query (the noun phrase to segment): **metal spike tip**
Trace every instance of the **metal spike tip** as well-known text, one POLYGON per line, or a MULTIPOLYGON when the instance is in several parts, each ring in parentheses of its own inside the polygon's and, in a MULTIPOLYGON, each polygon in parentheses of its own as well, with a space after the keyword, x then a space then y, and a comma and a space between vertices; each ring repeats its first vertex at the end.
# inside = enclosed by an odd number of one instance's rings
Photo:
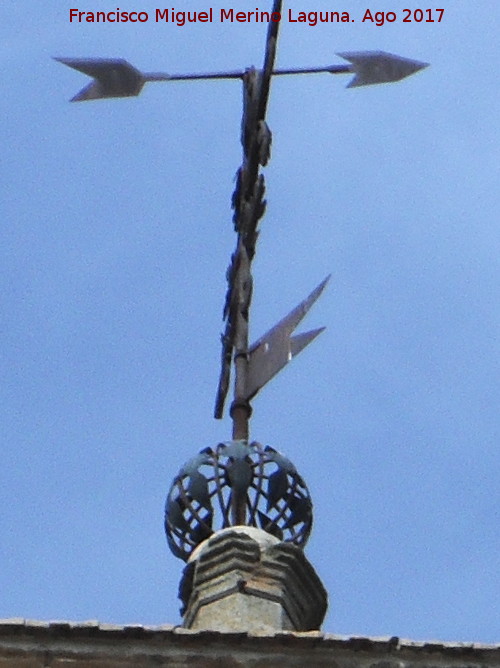
POLYGON ((399 81, 416 72, 429 66, 429 63, 417 61, 381 51, 369 51, 365 52, 347 52, 337 53, 337 55, 352 63, 351 68, 355 75, 346 87, 348 88, 399 81))

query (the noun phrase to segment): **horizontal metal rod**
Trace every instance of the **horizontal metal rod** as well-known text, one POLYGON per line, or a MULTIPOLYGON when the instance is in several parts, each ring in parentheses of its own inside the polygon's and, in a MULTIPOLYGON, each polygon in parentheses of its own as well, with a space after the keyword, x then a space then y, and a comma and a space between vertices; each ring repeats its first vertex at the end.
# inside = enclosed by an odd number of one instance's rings
POLYGON ((299 74, 320 73, 327 72, 332 74, 347 73, 352 72, 352 66, 345 64, 338 65, 334 65, 321 67, 303 68, 278 69, 273 71, 273 75, 284 75, 299 74))
MULTIPOLYGON (((147 81, 203 80, 204 79, 243 79, 246 70, 238 70, 236 71, 206 73, 184 74, 150 73, 145 73, 144 76, 147 81)), ((352 72, 352 65, 335 65, 319 67, 303 68, 299 68, 277 69, 272 72, 273 75, 288 75, 318 73, 328 73, 335 74, 352 72)))

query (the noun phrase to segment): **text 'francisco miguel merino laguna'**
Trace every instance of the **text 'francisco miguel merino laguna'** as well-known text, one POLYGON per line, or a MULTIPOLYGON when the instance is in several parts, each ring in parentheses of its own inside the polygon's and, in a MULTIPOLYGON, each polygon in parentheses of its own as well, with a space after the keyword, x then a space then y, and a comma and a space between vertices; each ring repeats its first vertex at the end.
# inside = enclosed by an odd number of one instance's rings
POLYGON ((150 21, 171 23, 180 26, 190 23, 211 23, 215 21, 226 22, 252 23, 257 22, 279 22, 283 20, 294 23, 307 23, 314 26, 319 22, 347 22, 351 21, 349 13, 336 11, 309 12, 289 10, 285 16, 278 12, 261 11, 257 8, 253 11, 244 12, 229 8, 216 11, 211 7, 203 11, 178 11, 174 8, 170 9, 156 9, 154 13, 143 11, 123 11, 118 8, 114 11, 84 11, 72 8, 69 12, 69 22, 87 23, 108 22, 139 22, 144 23, 150 21))

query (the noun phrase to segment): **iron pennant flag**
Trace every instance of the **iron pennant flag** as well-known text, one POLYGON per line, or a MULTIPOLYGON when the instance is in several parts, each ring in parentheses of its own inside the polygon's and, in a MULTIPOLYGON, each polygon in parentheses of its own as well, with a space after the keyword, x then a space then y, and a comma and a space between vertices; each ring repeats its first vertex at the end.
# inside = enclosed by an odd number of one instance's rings
POLYGON ((247 400, 253 398, 262 387, 268 382, 326 328, 322 327, 300 334, 292 335, 293 332, 323 291, 331 276, 328 276, 314 289, 308 297, 250 347, 245 396, 247 400))

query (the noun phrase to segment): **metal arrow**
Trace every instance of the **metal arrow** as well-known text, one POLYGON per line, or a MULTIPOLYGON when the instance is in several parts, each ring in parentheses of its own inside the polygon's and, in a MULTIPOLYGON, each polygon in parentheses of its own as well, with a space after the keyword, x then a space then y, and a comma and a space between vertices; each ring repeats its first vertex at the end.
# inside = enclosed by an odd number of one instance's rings
MULTIPOLYGON (((211 79, 243 79, 248 70, 186 74, 171 74, 160 72, 143 73, 123 59, 101 58, 74 58, 56 57, 55 60, 92 77, 93 81, 84 88, 70 100, 73 102, 118 97, 138 96, 146 82, 161 81, 181 81, 211 79)), ((272 76, 319 73, 329 73, 333 74, 354 73, 354 78, 347 84, 347 88, 398 81, 428 66, 428 64, 381 51, 368 51, 364 52, 345 52, 336 54, 349 61, 351 65, 335 65, 305 68, 272 69, 272 76)))
POLYGON ((75 95, 71 100, 73 102, 98 99, 120 97, 137 96, 141 91, 147 79, 142 73, 123 59, 101 59, 55 58, 55 60, 92 77, 93 81, 75 95))
POLYGON ((402 57, 381 51, 369 51, 365 52, 349 52, 337 53, 337 55, 352 63, 351 70, 355 73, 355 77, 348 83, 347 88, 398 81, 422 69, 426 68, 429 64, 402 57))

